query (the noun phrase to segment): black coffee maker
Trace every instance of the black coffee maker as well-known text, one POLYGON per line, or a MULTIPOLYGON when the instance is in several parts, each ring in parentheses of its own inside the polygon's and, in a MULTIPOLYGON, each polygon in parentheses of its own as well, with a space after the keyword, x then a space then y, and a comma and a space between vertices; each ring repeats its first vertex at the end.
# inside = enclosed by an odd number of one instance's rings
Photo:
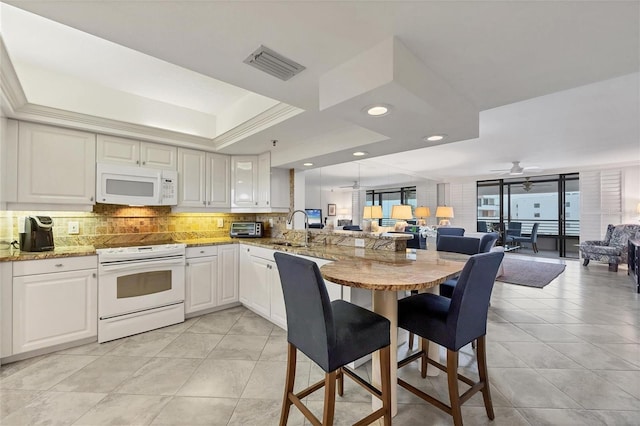
POLYGON ((53 224, 51 217, 45 216, 28 216, 24 218, 24 223, 18 224, 24 226, 24 228, 20 230, 20 250, 23 251, 33 252, 50 251, 54 249, 53 232, 52 228, 53 224))

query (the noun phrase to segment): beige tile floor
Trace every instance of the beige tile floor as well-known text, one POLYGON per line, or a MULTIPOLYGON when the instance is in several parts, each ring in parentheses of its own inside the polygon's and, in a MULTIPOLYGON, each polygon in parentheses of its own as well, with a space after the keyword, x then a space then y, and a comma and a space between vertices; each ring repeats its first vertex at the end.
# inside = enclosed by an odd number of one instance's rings
MULTIPOLYGON (((286 337, 282 330, 244 308, 235 308, 186 321, 181 324, 99 345, 95 343, 0 367, 0 424, 103 425, 274 425, 278 423, 285 369, 286 337)), ((478 394, 463 407, 464 424, 523 425, 640 425, 640 300, 624 270, 609 272, 606 265, 594 263, 585 268, 577 261, 568 261, 565 272, 544 289, 535 289, 497 282, 494 288, 488 328, 488 359, 496 419, 489 423, 478 394)), ((396 425, 452 424, 450 417, 400 389, 398 414, 392 422, 396 425)), ((336 424, 350 424, 370 411, 370 396, 347 379, 345 395, 337 401, 336 424)), ((422 380, 413 365, 400 370, 400 374, 414 384, 444 398, 448 395, 444 376, 422 380)), ((298 363, 297 388, 322 378, 322 371, 302 356, 298 363)), ((460 363, 469 375, 475 373, 473 351, 465 347, 460 363)), ((322 397, 321 393, 309 397, 306 404, 317 413, 321 413, 322 397)), ((289 425, 304 425, 302 416, 293 408, 289 425)), ((368 377, 370 367, 366 365, 359 370, 368 377)))

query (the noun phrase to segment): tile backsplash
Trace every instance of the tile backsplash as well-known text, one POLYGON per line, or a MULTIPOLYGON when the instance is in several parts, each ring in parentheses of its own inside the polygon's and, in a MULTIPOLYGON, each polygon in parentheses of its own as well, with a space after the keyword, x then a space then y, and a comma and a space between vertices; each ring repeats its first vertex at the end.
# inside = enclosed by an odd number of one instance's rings
POLYGON ((93 212, 27 211, 0 211, 0 241, 3 245, 18 239, 18 218, 30 215, 39 215, 52 216, 54 223, 54 239, 56 246, 65 246, 113 244, 119 241, 130 241, 134 239, 151 243, 175 239, 184 240, 203 238, 219 238, 229 236, 230 223, 240 221, 259 221, 263 223, 266 236, 281 237, 285 227, 286 213, 259 214, 249 213, 245 214, 227 213, 172 213, 169 206, 149 207, 135 207, 101 204, 95 204, 93 212), (68 231, 70 222, 78 222, 80 233, 71 235, 68 231), (222 219, 222 227, 218 226, 222 219))

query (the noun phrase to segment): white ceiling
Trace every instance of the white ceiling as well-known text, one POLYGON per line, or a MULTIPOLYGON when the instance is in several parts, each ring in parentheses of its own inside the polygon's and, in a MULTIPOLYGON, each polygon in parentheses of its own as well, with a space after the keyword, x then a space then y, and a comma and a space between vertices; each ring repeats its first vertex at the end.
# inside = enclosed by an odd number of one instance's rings
MULTIPOLYGON (((188 119, 196 117, 202 127, 246 96, 258 96, 303 109, 302 113, 226 146, 221 152, 236 154, 271 151, 274 166, 302 168, 301 163, 310 159, 318 167, 350 161, 353 150, 368 150, 370 158, 360 161, 361 177, 367 172, 391 184, 391 175, 405 176, 404 180, 427 178, 443 180, 492 177, 488 170, 509 168, 512 161, 520 159, 522 166, 539 166, 547 172, 571 171, 600 165, 640 164, 640 72, 640 2, 583 2, 547 1, 406 2, 402 1, 360 2, 295 1, 191 2, 169 1, 119 2, 36 1, 22 0, 6 2, 95 36, 91 40, 58 42, 52 31, 16 37, 20 30, 2 17, 2 34, 18 74, 30 68, 47 69, 46 79, 61 75, 184 110, 180 132, 194 136, 188 119), (241 62, 262 43, 308 68, 285 83, 241 62), (394 109, 388 117, 369 120, 359 110, 372 100, 388 103, 393 99, 394 109), (367 69, 366 54, 392 41, 398 47, 375 57, 381 62, 367 69), (443 132, 451 136, 441 145, 425 148, 420 136, 443 132), (342 83, 345 97, 336 107, 320 108, 330 90, 339 92, 342 83), (124 52, 114 53, 119 47, 104 40, 129 48, 124 52), (475 127, 468 112, 479 114, 475 127)), ((335 186, 348 185, 357 177, 353 163, 343 167, 322 167, 323 183, 335 175, 335 186)), ((202 138, 203 148, 211 149, 211 138, 202 138)), ((163 127, 160 120, 144 124, 163 127)))

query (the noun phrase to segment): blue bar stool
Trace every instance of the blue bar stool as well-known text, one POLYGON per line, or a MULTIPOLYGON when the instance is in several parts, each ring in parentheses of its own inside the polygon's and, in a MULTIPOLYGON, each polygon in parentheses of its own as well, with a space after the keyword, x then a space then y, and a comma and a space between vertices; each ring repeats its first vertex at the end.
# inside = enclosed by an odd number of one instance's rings
POLYGON ((356 305, 340 300, 330 302, 324 282, 316 263, 302 258, 282 253, 275 253, 274 257, 279 271, 284 296, 287 319, 288 358, 285 389, 280 422, 281 426, 286 425, 291 405, 295 405, 313 425, 332 425, 334 417, 336 379, 338 383, 338 395, 343 396, 343 375, 348 376, 382 401, 382 407, 359 421, 355 425, 367 425, 380 418, 384 418, 384 426, 391 426, 390 340, 390 321, 382 316, 356 305), (325 378, 297 394, 293 392, 295 376, 297 349, 302 352, 326 372, 325 378), (381 389, 376 388, 349 369, 345 365, 380 349, 381 379, 381 389), (322 387, 325 389, 323 420, 319 420, 300 400, 322 387))
POLYGON ((461 405, 477 392, 482 392, 487 416, 491 419, 495 418, 492 404, 486 364, 486 326, 490 297, 497 271, 504 256, 503 252, 492 252, 473 255, 466 263, 455 287, 451 298, 429 293, 416 294, 398 301, 398 326, 421 337, 422 350, 397 363, 399 368, 420 358, 422 366, 422 378, 426 377, 426 364, 431 364, 447 373, 449 389, 450 406, 411 385, 402 379, 398 379, 398 384, 423 399, 451 415, 456 426, 462 425, 461 405), (477 360, 480 381, 476 382, 458 373, 458 352, 460 348, 477 339, 477 360), (447 348, 447 366, 428 358, 428 350, 429 340, 447 348), (458 379, 472 387, 460 396, 458 388, 458 379))

